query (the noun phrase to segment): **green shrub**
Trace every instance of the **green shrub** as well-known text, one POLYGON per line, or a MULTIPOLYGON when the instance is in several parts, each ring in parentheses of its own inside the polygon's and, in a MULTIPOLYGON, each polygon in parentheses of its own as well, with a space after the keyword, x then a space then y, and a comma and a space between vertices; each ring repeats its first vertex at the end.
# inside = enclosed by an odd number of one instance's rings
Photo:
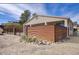
POLYGON ((20 38, 20 42, 25 42, 26 44, 26 42, 30 43, 33 42, 37 44, 43 44, 41 45, 51 44, 46 42, 48 41, 46 41, 38 39, 34 36, 30 37, 26 35, 22 35, 21 40, 20 38))
POLYGON ((20 38, 20 42, 26 42, 24 43, 29 42, 36 42, 37 40, 37 38, 35 37, 29 37, 26 35, 22 35, 21 40, 20 38))

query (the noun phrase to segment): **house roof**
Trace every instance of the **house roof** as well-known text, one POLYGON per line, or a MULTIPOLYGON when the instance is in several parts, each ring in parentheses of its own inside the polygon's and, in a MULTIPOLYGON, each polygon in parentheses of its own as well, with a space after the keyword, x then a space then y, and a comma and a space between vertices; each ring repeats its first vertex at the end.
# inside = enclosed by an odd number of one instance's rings
POLYGON ((4 28, 4 26, 2 25, 0 25, 0 28, 4 28))
POLYGON ((65 20, 68 20, 69 18, 57 16, 50 16, 40 15, 36 15, 34 16, 28 21, 23 24, 27 25, 38 24, 48 22, 53 22, 65 20), (39 18, 37 17, 48 17, 44 19, 38 19, 39 18), (33 19, 36 18, 38 18, 37 19, 33 19), (49 18, 51 19, 46 19, 49 18), (54 19, 53 20, 53 18, 54 18, 54 19), (55 19, 56 19, 56 20, 55 21, 55 19))

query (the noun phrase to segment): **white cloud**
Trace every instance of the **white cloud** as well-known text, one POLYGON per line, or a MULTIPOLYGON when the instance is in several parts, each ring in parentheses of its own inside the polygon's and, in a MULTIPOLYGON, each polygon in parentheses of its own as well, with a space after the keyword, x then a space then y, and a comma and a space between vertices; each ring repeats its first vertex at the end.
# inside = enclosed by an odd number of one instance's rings
POLYGON ((22 10, 21 10, 12 4, 0 4, 0 7, 3 12, 6 12, 10 15, 7 15, 13 18, 18 19, 19 19, 20 14, 24 11, 22 10))
POLYGON ((30 10, 32 14, 33 13, 42 14, 47 14, 45 10, 45 8, 44 4, 17 4, 15 5, 21 9, 22 7, 22 10, 30 10))
POLYGON ((10 13, 17 15, 18 15, 23 11, 21 10, 12 4, 0 4, 0 7, 6 9, 5 11, 8 10, 7 12, 10 13))
POLYGON ((46 14, 46 12, 44 8, 44 5, 42 4, 0 4, 0 7, 2 11, 6 11, 7 13, 11 14, 10 17, 15 17, 13 18, 19 19, 19 18, 21 14, 24 10, 29 10, 33 13, 42 14, 46 14))
POLYGON ((75 16, 71 18, 73 21, 77 21, 79 24, 79 14, 75 14, 77 15, 73 15, 75 16))
POLYGON ((67 17, 72 17, 73 16, 73 12, 69 12, 61 15, 67 17))
POLYGON ((34 9, 31 11, 34 13, 41 14, 45 14, 46 15, 47 14, 44 4, 29 4, 30 8, 34 9))
POLYGON ((0 14, 4 15, 6 13, 0 12, 0 14))
POLYGON ((75 12, 70 12, 68 13, 62 15, 62 16, 70 18, 74 23, 76 20, 79 24, 79 13, 75 14, 73 13, 75 12))
POLYGON ((43 14, 47 14, 45 10, 45 8, 44 4, 3 4, 1 5, 0 6, 1 7, 2 7, 6 9, 12 13, 16 15, 20 15, 23 11, 28 9, 29 10, 33 13, 43 14), (21 10, 21 8, 22 8, 22 9, 21 10))
POLYGON ((59 5, 60 4, 55 4, 51 6, 52 12, 54 14, 57 12, 59 5))

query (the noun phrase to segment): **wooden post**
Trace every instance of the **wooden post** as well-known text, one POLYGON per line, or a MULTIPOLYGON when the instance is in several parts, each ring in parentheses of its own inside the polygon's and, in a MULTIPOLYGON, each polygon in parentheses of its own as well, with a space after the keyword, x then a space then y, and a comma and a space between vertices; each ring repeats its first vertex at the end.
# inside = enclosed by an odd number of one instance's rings
POLYGON ((45 25, 47 25, 47 22, 45 22, 45 25))
POLYGON ((23 34, 26 35, 26 28, 27 28, 25 24, 23 24, 23 34))
POLYGON ((25 34, 25 25, 23 23, 23 34, 25 34))
POLYGON ((66 28, 67 26, 67 37, 69 37, 69 29, 68 24, 68 20, 64 20, 64 24, 66 28))

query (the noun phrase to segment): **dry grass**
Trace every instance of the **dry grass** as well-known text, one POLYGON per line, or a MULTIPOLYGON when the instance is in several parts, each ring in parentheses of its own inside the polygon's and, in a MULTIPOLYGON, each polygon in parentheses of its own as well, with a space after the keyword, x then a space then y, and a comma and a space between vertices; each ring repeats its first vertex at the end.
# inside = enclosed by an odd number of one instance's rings
POLYGON ((20 37, 19 36, 9 35, 0 35, 0 54, 2 55, 6 54, 7 55, 15 55, 19 54, 24 55, 31 55, 29 54, 33 55, 31 54, 36 55, 66 55, 79 54, 79 37, 70 37, 70 39, 69 40, 65 40, 64 42, 53 43, 50 45, 39 45, 31 43, 25 43, 27 44, 19 42, 20 37))

